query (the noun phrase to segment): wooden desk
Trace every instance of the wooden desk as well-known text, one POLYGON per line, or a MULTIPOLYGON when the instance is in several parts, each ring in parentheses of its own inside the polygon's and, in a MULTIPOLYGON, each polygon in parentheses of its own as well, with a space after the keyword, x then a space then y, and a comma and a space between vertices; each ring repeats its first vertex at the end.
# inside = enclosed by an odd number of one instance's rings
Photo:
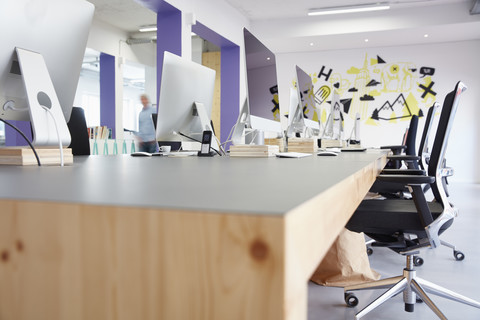
POLYGON ((313 157, 298 159, 173 158, 135 158, 128 156, 78 158, 70 167, 0 167, 0 319, 70 319, 122 319, 209 320, 240 319, 251 320, 306 319, 308 279, 373 182, 386 161, 384 153, 372 152, 343 154, 337 157, 313 157))

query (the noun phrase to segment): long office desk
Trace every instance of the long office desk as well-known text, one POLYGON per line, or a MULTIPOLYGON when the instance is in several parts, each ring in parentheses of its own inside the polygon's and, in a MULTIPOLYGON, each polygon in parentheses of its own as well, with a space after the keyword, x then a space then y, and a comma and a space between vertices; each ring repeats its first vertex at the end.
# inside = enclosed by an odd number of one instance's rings
POLYGON ((211 320, 238 319, 253 320, 306 319, 308 279, 366 193, 386 161, 386 153, 371 151, 365 153, 344 153, 337 157, 313 157, 298 159, 258 158, 186 158, 111 156, 76 158, 72 167, 0 167, 0 319, 70 319, 120 319, 211 320))

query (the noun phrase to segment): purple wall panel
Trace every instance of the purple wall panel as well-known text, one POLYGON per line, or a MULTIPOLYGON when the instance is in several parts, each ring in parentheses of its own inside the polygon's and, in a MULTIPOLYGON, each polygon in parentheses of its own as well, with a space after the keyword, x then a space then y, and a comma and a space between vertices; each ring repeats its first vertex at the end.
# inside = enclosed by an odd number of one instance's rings
POLYGON ((115 114, 116 116, 115 107, 115 57, 101 52, 100 57, 100 124, 107 127, 112 129, 112 138, 115 138, 115 114))
MULTIPOLYGON (((6 146, 24 146, 29 145, 20 134, 19 134, 12 128, 5 124, 5 130, 6 146)), ((30 122, 28 121, 10 121, 8 122, 15 126, 26 135, 29 140, 32 141, 32 136, 30 122)))
MULTIPOLYGON (((237 119, 239 111, 239 100, 240 66, 239 68, 240 56, 239 46, 225 38, 201 23, 197 21, 195 25, 192 26, 192 31, 202 38, 207 40, 221 48, 221 137, 219 137, 222 142, 227 140, 230 131, 237 119)), ((226 147, 228 150, 228 145, 226 147)))
POLYGON ((160 93, 160 88, 163 64, 164 52, 167 51, 181 56, 182 20, 181 11, 171 6, 164 5, 160 7, 161 11, 158 11, 157 16, 157 106, 160 93))
MULTIPOLYGON (((220 139, 225 141, 238 116, 239 109, 240 57, 239 46, 197 21, 192 27, 192 31, 201 37, 213 43, 221 48, 221 129, 222 135, 220 139)), ((181 11, 162 0, 134 0, 137 2, 157 13, 157 106, 161 81, 164 51, 168 51, 181 56, 182 22, 181 11)))
POLYGON ((219 34, 209 28, 205 25, 200 22, 197 21, 195 25, 192 25, 192 31, 202 38, 212 43, 221 48, 226 47, 236 46, 236 44, 225 38, 219 34))
MULTIPOLYGON (((239 92, 240 82, 240 68, 239 64, 240 58, 240 51, 238 46, 221 47, 221 142, 226 141, 229 133, 231 129, 236 122, 239 111, 239 102, 240 96, 239 92)), ((227 144, 226 149, 230 148, 227 144)))

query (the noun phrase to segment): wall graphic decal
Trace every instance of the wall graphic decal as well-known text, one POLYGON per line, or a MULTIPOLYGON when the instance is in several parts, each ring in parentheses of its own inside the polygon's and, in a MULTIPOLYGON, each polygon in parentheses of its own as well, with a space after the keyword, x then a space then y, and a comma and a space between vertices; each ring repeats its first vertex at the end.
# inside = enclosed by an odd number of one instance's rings
POLYGON ((423 116, 425 110, 436 101, 435 83, 432 79, 435 73, 435 68, 423 65, 419 68, 415 62, 390 61, 384 56, 377 54, 373 56, 365 54, 362 65, 353 65, 342 72, 330 66, 322 65, 319 72, 310 75, 314 84, 314 96, 318 109, 308 107, 304 112, 308 119, 316 120, 320 118, 321 122, 325 123, 331 108, 327 101, 334 89, 339 93, 341 101, 345 107, 345 113, 353 120, 358 112, 363 124, 375 126, 405 121, 409 121, 412 115, 423 116))
POLYGON ((273 97, 272 98, 271 102, 273 103, 273 107, 271 110, 272 113, 275 121, 280 121, 280 113, 279 102, 278 89, 278 85, 277 85, 270 87, 270 89, 269 90, 273 97))

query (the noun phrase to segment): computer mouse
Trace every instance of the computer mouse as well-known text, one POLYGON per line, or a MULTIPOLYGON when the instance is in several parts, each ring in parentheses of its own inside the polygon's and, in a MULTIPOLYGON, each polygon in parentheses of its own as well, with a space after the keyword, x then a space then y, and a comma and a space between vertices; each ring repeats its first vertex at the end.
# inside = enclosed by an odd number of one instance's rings
POLYGON ((137 152, 131 153, 131 156, 136 157, 148 157, 152 156, 152 154, 147 152, 142 152, 141 151, 137 152))
POLYGON ((317 155, 320 156, 338 156, 338 153, 331 151, 320 151, 322 152, 318 152, 317 155))

